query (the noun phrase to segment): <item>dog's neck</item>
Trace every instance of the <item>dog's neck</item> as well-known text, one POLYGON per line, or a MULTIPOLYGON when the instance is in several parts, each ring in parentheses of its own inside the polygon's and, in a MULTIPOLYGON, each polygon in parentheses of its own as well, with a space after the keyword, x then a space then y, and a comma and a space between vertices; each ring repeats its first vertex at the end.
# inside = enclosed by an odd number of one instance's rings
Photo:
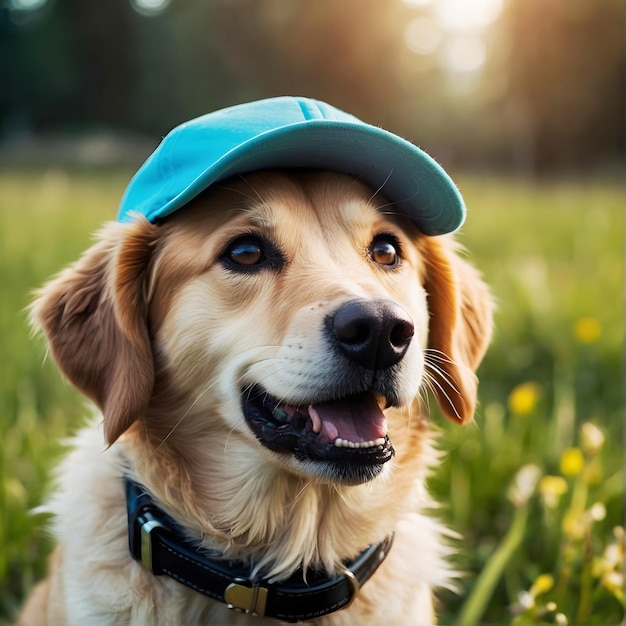
MULTIPOLYGON (((131 477, 149 490, 162 508, 206 548, 221 553, 227 558, 255 564, 254 574, 284 580, 298 569, 316 568, 332 576, 340 572, 346 559, 353 559, 369 545, 381 541, 394 531, 397 522, 405 511, 414 511, 420 507, 423 494, 419 479, 427 472, 424 466, 399 474, 413 478, 405 484, 397 484, 393 467, 371 482, 357 486, 330 485, 298 477, 266 459, 267 450, 250 451, 249 442, 240 442, 232 435, 225 450, 223 440, 208 435, 183 440, 194 441, 193 449, 177 450, 175 436, 153 448, 152 454, 136 454, 137 450, 146 450, 145 431, 139 426, 124 437, 145 439, 141 445, 126 445, 123 438, 121 444, 131 466, 131 477), (391 506, 386 495, 392 483, 395 496, 391 506)), ((415 463, 419 455, 404 453, 412 445, 428 449, 426 440, 400 442, 394 463, 415 463)))
POLYGON ((131 556, 153 574, 167 576, 203 595, 222 602, 232 609, 254 615, 276 617, 289 622, 304 621, 332 613, 350 605, 361 589, 386 558, 393 543, 393 535, 367 547, 355 559, 345 562, 341 574, 331 577, 315 569, 299 570, 288 580, 281 582, 255 575, 253 564, 222 559, 222 555, 204 550, 198 541, 190 540, 185 530, 159 507, 145 487, 125 477, 129 544, 131 556))

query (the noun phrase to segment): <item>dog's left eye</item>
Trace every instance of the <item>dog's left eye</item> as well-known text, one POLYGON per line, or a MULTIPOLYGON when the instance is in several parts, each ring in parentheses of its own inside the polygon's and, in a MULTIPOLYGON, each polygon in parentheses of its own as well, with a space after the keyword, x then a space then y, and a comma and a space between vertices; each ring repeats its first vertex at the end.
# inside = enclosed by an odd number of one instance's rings
POLYGON ((400 246, 398 240, 394 237, 390 235, 378 235, 373 241, 370 247, 370 256, 376 264, 389 268, 394 268, 400 263, 400 246))
POLYGON ((282 257, 279 251, 270 243, 261 237, 253 235, 246 235, 233 240, 227 247, 222 257, 227 266, 233 269, 247 271, 252 270, 256 270, 268 267, 273 268, 279 267, 282 263, 282 257))
POLYGON ((262 261, 264 257, 262 246, 257 242, 251 239, 243 239, 235 242, 230 245, 226 253, 229 260, 238 265, 251 266, 256 265, 262 261))

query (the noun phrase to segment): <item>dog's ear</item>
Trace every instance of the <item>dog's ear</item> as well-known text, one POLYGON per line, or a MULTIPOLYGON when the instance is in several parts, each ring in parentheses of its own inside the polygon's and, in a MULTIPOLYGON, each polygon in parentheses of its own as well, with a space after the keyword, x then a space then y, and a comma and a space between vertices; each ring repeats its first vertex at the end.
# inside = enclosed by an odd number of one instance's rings
POLYGON ((82 392, 93 400, 103 412, 105 438, 111 445, 145 410, 151 395, 154 377, 153 357, 147 328, 147 304, 148 276, 151 253, 158 236, 158 228, 143 219, 129 224, 111 223, 100 233, 99 241, 74 264, 62 272, 41 289, 31 307, 31 320, 34 327, 42 329, 47 337, 52 355, 67 378, 82 392))
POLYGON ((453 241, 444 237, 434 238, 425 237, 420 242, 426 264, 425 288, 428 295, 429 317, 429 331, 428 350, 426 355, 427 371, 431 381, 431 388, 443 412, 456 423, 466 423, 472 419, 477 401, 477 378, 475 373, 491 339, 493 307, 491 296, 487 287, 476 270, 459 256, 453 241))

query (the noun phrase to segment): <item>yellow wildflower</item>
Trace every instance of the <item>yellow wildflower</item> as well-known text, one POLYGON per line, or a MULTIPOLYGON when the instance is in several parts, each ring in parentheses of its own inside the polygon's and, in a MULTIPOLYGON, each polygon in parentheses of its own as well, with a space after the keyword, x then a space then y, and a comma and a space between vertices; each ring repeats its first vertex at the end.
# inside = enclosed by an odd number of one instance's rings
POLYGON ((575 540, 584 538, 587 527, 585 516, 570 510, 564 517, 562 521, 562 529, 565 535, 575 540))
POLYGON ((587 316, 578 319, 573 326, 573 334, 577 341, 584 344, 591 344, 598 340, 601 334, 601 326, 599 322, 595 317, 587 316))
POLYGON ((567 492, 568 486, 566 481, 563 477, 547 475, 542 478, 539 484, 539 491, 545 504, 550 508, 555 508, 558 504, 560 497, 567 492))
POLYGON ((510 410, 517 415, 529 415, 535 408, 540 396, 540 388, 538 384, 534 382, 527 382, 516 386, 511 392, 508 399, 508 405, 510 410))
POLYGON ((530 594, 534 597, 536 597, 541 594, 546 593, 551 590, 554 585, 554 579, 552 575, 548 574, 540 574, 534 582, 530 590, 530 594))
POLYGON ((560 466, 561 472, 566 476, 575 476, 581 474, 584 464, 584 458, 582 452, 579 448, 569 448, 561 455, 560 466))

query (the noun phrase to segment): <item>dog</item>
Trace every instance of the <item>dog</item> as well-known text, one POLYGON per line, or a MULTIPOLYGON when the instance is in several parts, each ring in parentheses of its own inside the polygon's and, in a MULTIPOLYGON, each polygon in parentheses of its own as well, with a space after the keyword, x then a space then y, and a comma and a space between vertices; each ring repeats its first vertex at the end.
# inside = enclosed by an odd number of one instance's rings
POLYGON ((315 168, 288 167, 238 174, 209 185, 169 216, 153 221, 138 213, 104 226, 92 248, 38 292, 31 311, 34 325, 45 333, 51 354, 66 377, 100 409, 74 439, 72 449, 58 470, 58 485, 45 508, 54 515, 53 529, 57 542, 46 579, 33 590, 19 618, 19 624, 274 624, 299 621, 327 625, 434 624, 433 589, 451 584, 449 533, 433 516, 424 481, 437 458, 427 414, 427 389, 447 416, 460 425, 472 420, 477 398, 476 370, 490 341, 492 312, 489 289, 450 235, 426 236, 409 217, 395 211, 384 192, 348 174, 315 168))

